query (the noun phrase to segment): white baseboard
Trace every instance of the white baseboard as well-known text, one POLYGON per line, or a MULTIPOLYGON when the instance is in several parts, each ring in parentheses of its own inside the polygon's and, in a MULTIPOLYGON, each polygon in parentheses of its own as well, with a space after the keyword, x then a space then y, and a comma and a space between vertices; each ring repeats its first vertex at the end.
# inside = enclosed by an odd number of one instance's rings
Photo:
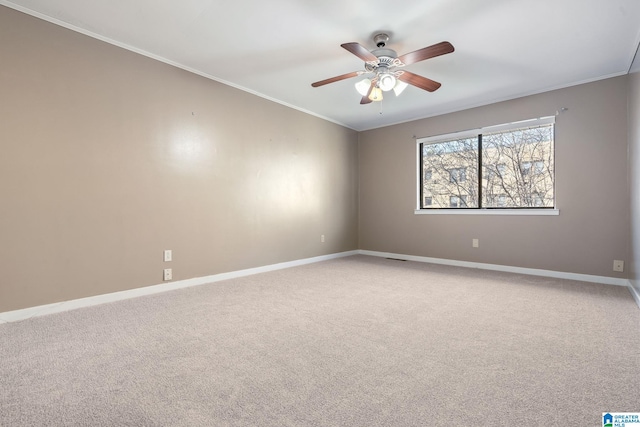
POLYGON ((436 258, 363 250, 354 250, 345 252, 303 259, 225 273, 171 282, 123 291, 83 298, 0 313, 0 324, 81 308, 143 296, 149 295, 241 277, 298 266, 359 254, 371 256, 464 267, 549 277, 628 287, 640 308, 640 295, 627 279, 622 279, 603 276, 599 276, 499 265, 436 258))
POLYGON ((67 311, 79 308, 86 307, 133 298, 141 296, 154 294, 236 278, 272 271, 314 263, 359 254, 357 250, 303 259, 219 274, 165 283, 106 294, 55 303, 0 313, 0 324, 18 321, 40 316, 67 311))
POLYGON ((640 286, 637 281, 635 281, 635 285, 634 287, 634 282, 630 281, 629 282, 629 289, 637 304, 640 308, 640 295, 639 286, 640 286))
POLYGON ((621 286, 630 286, 628 279, 623 279, 603 276, 599 276, 555 271, 491 264, 463 261, 408 255, 373 251, 363 250, 359 250, 358 253, 365 255, 406 260, 413 261, 464 267, 507 272, 531 275, 557 278, 621 286))

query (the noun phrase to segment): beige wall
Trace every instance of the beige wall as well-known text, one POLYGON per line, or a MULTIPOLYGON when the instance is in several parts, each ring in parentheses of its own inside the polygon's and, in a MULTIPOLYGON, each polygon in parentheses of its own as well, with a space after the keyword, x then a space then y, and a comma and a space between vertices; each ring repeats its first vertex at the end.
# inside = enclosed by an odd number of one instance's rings
POLYGON ((359 242, 360 249, 475 262, 624 278, 627 273, 614 273, 611 266, 614 259, 628 260, 629 246, 629 193, 627 181, 627 77, 623 76, 412 122, 361 133, 359 145, 360 167, 360 203, 359 242), (556 198, 560 216, 414 215, 416 203, 416 145, 413 137, 424 137, 556 114, 563 107, 569 108, 556 119, 556 198), (472 238, 480 238, 480 248, 472 249, 472 238))
POLYGON ((0 6, 0 261, 0 312, 161 283, 163 267, 172 267, 177 280, 357 249, 357 136, 356 132, 0 6), (168 264, 162 262, 162 250, 173 249, 174 261, 168 264), (320 243, 320 234, 326 234, 326 243, 320 243))
POLYGON ((628 277, 611 271, 612 259, 625 259, 631 279, 637 287, 640 264, 640 84, 639 73, 431 118, 360 133, 330 123, 0 6, 0 198, 0 312, 161 283, 161 269, 170 266, 178 280, 362 248, 370 250, 616 277, 628 277), (564 106, 570 109, 556 118, 556 193, 560 216, 540 217, 440 215, 414 215, 416 184, 415 138, 549 115, 564 106), (627 183, 627 128, 631 163, 631 189, 627 183), (173 249, 174 262, 162 263, 162 250, 173 249), (480 249, 471 249, 471 238, 480 238, 480 249), (627 127, 627 89, 631 95, 627 127), (326 234, 326 243, 320 243, 319 234, 326 234))
POLYGON ((639 295, 640 293, 640 71, 629 75, 629 155, 631 214, 631 237, 630 252, 629 275, 631 282, 639 295))

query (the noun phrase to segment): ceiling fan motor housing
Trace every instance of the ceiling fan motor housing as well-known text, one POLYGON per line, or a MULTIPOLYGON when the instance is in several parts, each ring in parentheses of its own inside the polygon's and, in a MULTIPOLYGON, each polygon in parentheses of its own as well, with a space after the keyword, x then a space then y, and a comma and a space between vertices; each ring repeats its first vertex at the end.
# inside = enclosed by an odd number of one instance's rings
MULTIPOLYGON (((376 74, 376 84, 384 91, 388 91, 395 87, 397 74, 394 68, 402 65, 397 58, 397 54, 394 50, 384 47, 384 43, 380 41, 377 49, 370 52, 378 58, 377 64, 365 63, 365 69, 376 74)), ((387 41, 389 36, 385 36, 387 41)), ((378 38, 376 35, 376 42, 378 38)))
POLYGON ((397 58, 397 54, 394 50, 387 48, 380 48, 372 51, 371 53, 375 55, 381 62, 385 59, 390 60, 397 58))
POLYGON ((399 65, 398 61, 396 60, 398 55, 393 49, 381 47, 370 52, 377 57, 377 62, 365 62, 365 69, 368 71, 375 71, 379 67, 383 66, 389 68, 394 67, 399 65))

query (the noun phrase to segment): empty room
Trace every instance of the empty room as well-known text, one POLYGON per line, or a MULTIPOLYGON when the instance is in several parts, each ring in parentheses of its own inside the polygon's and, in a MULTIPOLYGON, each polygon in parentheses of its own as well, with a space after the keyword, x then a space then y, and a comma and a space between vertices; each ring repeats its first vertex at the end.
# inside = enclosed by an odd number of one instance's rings
POLYGON ((548 426, 640 426, 640 4, 637 0, 489 0, 425 0, 349 2, 292 0, 217 2, 209 0, 159 1, 0 0, 0 426, 548 426))

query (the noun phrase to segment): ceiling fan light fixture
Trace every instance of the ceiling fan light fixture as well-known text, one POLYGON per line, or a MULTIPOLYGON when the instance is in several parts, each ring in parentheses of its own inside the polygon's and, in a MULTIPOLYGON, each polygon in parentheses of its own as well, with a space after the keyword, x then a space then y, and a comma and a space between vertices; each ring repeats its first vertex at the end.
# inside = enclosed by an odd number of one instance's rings
POLYGON ((356 89, 361 96, 365 96, 368 94, 370 86, 371 86, 371 80, 367 78, 364 79, 356 83, 355 86, 356 89))
POLYGON ((378 87, 377 86, 372 89, 370 94, 368 98, 372 101, 382 101, 383 97, 382 92, 382 90, 378 87))
POLYGON ((396 96, 399 96, 404 90, 409 85, 403 81, 397 80, 396 84, 393 89, 394 92, 396 96))
POLYGON ((359 76, 368 73, 370 77, 355 83, 356 90, 362 97, 359 104, 368 104, 374 101, 383 101, 383 91, 387 92, 393 90, 396 96, 400 95, 409 84, 429 92, 433 92, 441 87, 440 83, 410 72, 397 69, 404 66, 454 52, 454 46, 445 41, 411 52, 398 56, 395 50, 385 47, 390 35, 382 33, 374 36, 377 48, 371 51, 357 42, 344 43, 340 46, 363 61, 364 61, 364 70, 347 73, 312 83, 312 87, 318 87, 359 76))
POLYGON ((392 74, 390 73, 383 73, 379 75, 378 80, 378 84, 379 88, 383 91, 388 91, 393 90, 396 85, 397 78, 392 74))

